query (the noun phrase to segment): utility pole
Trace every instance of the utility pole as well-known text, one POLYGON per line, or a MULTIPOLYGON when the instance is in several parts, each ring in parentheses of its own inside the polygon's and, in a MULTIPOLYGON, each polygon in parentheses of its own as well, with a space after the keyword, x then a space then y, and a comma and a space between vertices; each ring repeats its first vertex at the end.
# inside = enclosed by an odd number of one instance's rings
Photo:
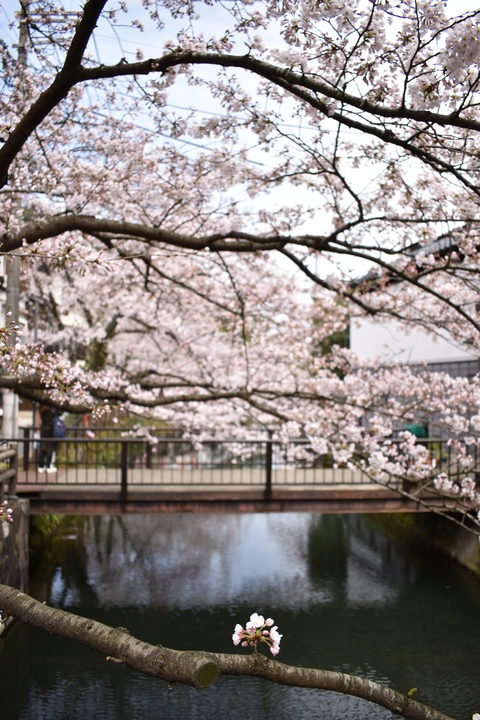
MULTIPOLYGON (((5 256, 6 285, 5 324, 12 324, 16 327, 19 323, 20 315, 19 311, 20 305, 20 258, 14 254, 5 256)), ((4 438, 16 438, 18 434, 18 397, 13 391, 3 390, 3 411, 2 432, 4 438)), ((21 15, 19 23, 19 38, 17 50, 17 74, 21 83, 22 75, 27 65, 27 52, 28 30, 27 23, 30 0, 22 0, 21 5, 21 15)), ((9 340, 12 344, 16 342, 16 329, 9 336, 9 340)))

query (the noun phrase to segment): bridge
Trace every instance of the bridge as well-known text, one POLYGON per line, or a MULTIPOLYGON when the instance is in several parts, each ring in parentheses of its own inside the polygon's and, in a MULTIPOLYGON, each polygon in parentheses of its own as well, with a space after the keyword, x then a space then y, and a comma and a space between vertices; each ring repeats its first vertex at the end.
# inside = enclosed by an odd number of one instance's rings
MULTIPOLYGON (((269 437, 256 440, 225 439, 196 441, 165 433, 144 437, 116 429, 101 429, 94 432, 77 428, 56 445, 55 472, 40 472, 37 461, 40 440, 31 429, 26 429, 22 438, 1 440, 0 465, 0 486, 5 485, 4 494, 29 498, 31 513, 96 514, 133 512, 258 511, 378 512, 420 511, 426 508, 398 491, 411 489, 403 482, 387 488, 373 482, 362 472, 344 467, 334 467, 330 458, 313 453, 307 441, 301 440, 284 445, 273 441, 269 437)), ((430 450, 437 453, 448 450, 439 448, 439 440, 430 450)))

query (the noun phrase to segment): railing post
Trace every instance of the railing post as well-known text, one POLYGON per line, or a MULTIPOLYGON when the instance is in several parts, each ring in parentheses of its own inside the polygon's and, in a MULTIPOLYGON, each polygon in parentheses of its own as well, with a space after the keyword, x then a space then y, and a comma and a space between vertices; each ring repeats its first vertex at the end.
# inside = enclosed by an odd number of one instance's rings
POLYGON ((16 497, 17 493, 17 482, 18 460, 18 449, 16 449, 14 455, 10 458, 9 465, 9 469, 14 471, 12 475, 9 479, 8 486, 8 493, 9 497, 16 497))
POLYGON ((151 469, 152 467, 152 445, 150 442, 146 441, 146 469, 151 469))
MULTIPOLYGON (((23 427, 23 470, 28 473, 30 461, 30 449, 31 445, 29 441, 30 437, 30 427, 23 427)), ((32 436, 33 438, 33 431, 32 436)))
POLYGON ((121 440, 121 478, 120 501, 123 505, 127 502, 128 494, 128 440, 121 440))
POLYGON ((272 455, 273 457, 272 448, 273 444, 271 438, 271 433, 269 433, 269 438, 266 443, 265 456, 265 485, 264 496, 265 500, 271 500, 272 496, 272 455))

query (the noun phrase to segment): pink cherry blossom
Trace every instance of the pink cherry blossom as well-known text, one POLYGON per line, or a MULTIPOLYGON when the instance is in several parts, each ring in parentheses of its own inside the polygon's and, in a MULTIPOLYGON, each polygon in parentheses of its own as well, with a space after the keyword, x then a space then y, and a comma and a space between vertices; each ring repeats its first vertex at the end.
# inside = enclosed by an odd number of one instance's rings
POLYGON ((278 654, 280 650, 280 641, 283 636, 278 633, 278 628, 272 625, 274 621, 269 617, 266 621, 263 616, 254 613, 250 616, 250 620, 246 623, 245 629, 240 624, 236 624, 232 638, 234 645, 251 646, 256 651, 258 643, 263 643, 267 645, 270 651, 274 656, 278 654))
POLYGON ((255 632, 257 629, 262 627, 265 623, 264 617, 254 612, 250 617, 250 621, 246 623, 246 627, 247 631, 251 632, 255 632))
POLYGON ((8 501, 4 500, 0 505, 0 520, 10 523, 14 522, 13 521, 13 509, 8 506, 8 501))
POLYGON ((242 641, 244 632, 245 632, 243 628, 240 624, 236 624, 234 631, 234 635, 233 633, 232 638, 234 644, 237 645, 242 641))

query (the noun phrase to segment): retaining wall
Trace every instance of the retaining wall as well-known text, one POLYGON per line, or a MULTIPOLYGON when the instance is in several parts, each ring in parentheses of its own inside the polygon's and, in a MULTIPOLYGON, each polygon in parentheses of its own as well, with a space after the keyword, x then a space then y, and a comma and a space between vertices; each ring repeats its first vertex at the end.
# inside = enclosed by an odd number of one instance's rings
POLYGON ((0 583, 9 585, 26 592, 28 591, 29 551, 29 501, 22 499, 9 500, 9 505, 14 511, 14 519, 13 523, 0 522, 0 583))
POLYGON ((461 527, 455 523, 440 516, 428 513, 401 513, 376 516, 376 521, 384 525, 387 522, 391 528, 396 528, 406 536, 416 536, 421 542, 439 549, 476 574, 480 576, 480 544, 479 537, 461 527))
POLYGON ((480 546, 479 537, 450 521, 438 516, 428 516, 427 518, 417 518, 417 529, 433 546, 440 549, 469 569, 480 576, 480 546))

